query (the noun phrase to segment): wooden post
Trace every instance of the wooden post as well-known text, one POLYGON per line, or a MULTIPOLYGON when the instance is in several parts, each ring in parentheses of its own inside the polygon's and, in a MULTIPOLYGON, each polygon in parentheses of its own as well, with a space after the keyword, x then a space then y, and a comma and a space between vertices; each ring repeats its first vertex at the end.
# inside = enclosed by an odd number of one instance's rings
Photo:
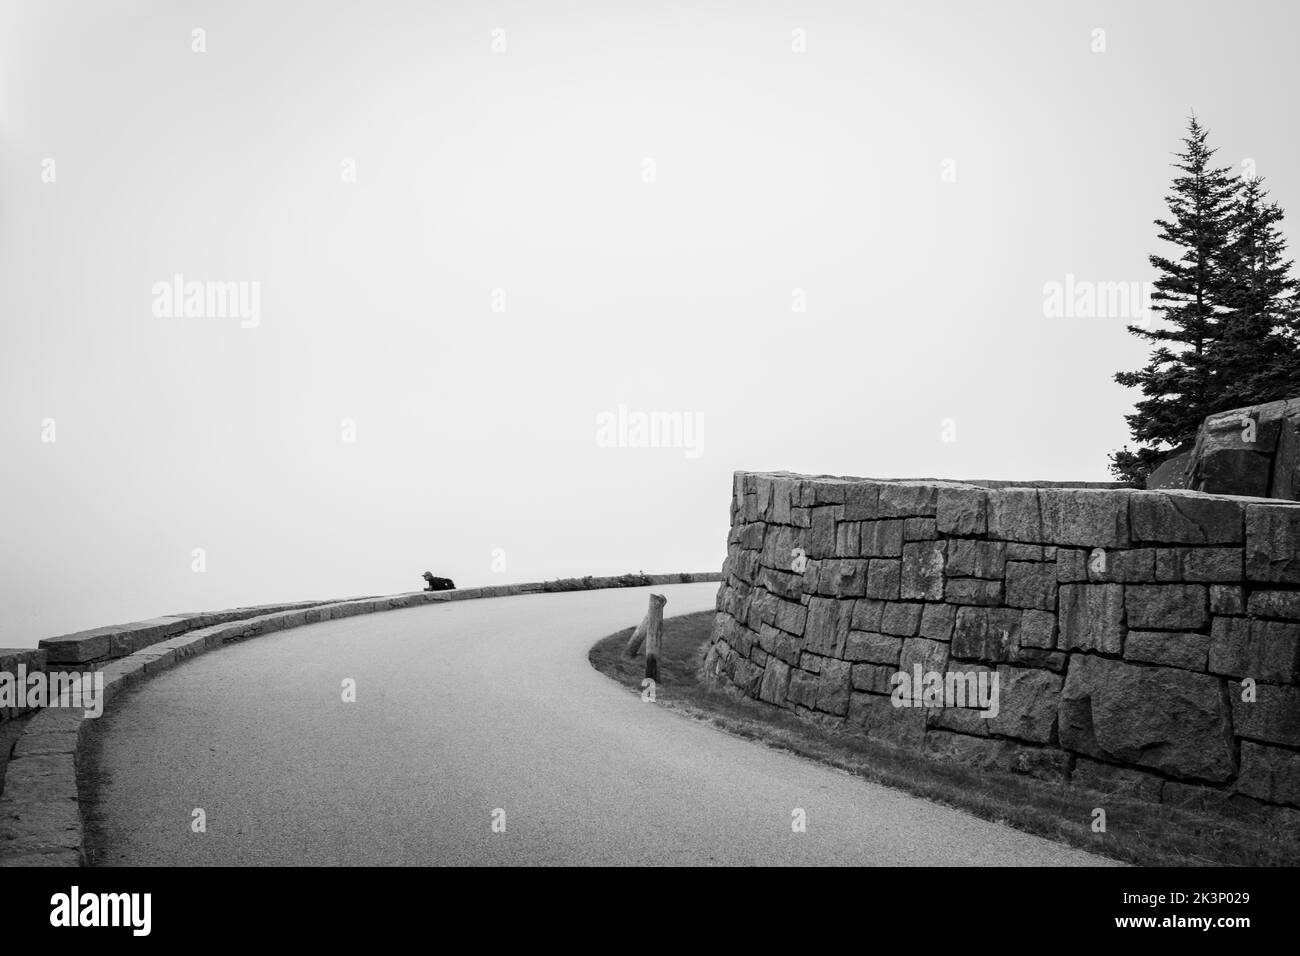
POLYGON ((661 610, 666 599, 659 595, 651 595, 647 612, 632 634, 625 648, 625 655, 633 659, 639 654, 642 644, 646 638, 652 611, 657 599, 661 610))
POLYGON ((645 677, 651 679, 657 683, 659 679, 659 655, 661 647, 662 631, 662 613, 666 598, 661 595, 651 594, 646 619, 646 658, 645 677))

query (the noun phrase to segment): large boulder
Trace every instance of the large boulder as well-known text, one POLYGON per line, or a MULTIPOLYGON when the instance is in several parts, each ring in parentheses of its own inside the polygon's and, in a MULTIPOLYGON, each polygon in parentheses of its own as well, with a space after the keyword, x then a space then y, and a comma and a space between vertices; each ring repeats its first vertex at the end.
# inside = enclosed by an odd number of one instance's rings
POLYGON ((1221 682, 1213 677, 1172 668, 1139 665, 1088 655, 1073 655, 1060 700, 1058 734, 1063 748, 1108 762, 1146 767, 1177 777, 1225 783, 1236 770, 1232 741, 1230 704, 1221 682))
POLYGON ((1176 449, 1147 477, 1147 489, 1184 489, 1220 494, 1300 500, 1300 399, 1289 399, 1234 409, 1210 415, 1202 422, 1193 446, 1176 449))

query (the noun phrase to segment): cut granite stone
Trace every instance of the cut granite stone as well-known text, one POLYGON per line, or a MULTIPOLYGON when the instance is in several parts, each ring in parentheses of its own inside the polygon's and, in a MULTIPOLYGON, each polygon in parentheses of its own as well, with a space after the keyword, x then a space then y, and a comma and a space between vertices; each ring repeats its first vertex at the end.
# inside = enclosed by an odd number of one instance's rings
POLYGON ((1060 702, 1058 739, 1065 748, 1103 761, 1148 767, 1174 777, 1225 782, 1237 771, 1231 732, 1231 714, 1223 687, 1216 678, 1177 669, 1139 665, 1088 655, 1075 655, 1071 660, 1060 702))

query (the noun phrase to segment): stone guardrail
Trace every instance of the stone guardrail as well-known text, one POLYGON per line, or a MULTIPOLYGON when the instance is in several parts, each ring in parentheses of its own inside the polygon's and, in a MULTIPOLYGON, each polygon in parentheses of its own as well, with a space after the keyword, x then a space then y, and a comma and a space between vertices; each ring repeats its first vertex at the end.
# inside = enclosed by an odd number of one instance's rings
POLYGON ((1145 491, 1122 486, 1080 488, 1050 483, 903 481, 800 476, 783 473, 736 473, 729 546, 705 671, 710 678, 772 707, 927 755, 1204 810, 1243 805, 1300 823, 1300 503, 1182 491, 1145 491), (998 709, 965 698, 997 677, 998 709))
MULTIPOLYGON (((683 573, 597 577, 433 592, 422 591, 333 602, 305 602, 295 605, 184 615, 84 632, 41 642, 41 650, 0 650, 0 672, 10 665, 40 663, 53 672, 56 664, 69 664, 102 675, 105 708, 129 686, 198 654, 253 637, 294 627, 363 614, 460 600, 570 591, 720 581, 719 573, 683 573)), ((13 746, 0 790, 0 866, 78 866, 84 862, 82 807, 77 785, 77 768, 88 720, 82 708, 71 706, 78 688, 71 686, 62 691, 59 707, 43 707, 30 716, 13 746)))

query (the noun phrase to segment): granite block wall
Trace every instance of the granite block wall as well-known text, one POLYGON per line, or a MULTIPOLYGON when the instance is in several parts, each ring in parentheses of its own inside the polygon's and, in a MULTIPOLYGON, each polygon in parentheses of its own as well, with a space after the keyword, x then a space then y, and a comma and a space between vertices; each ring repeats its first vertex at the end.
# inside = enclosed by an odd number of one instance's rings
POLYGON ((1202 808, 1228 800, 1300 809, 1300 504, 1181 491, 1148 491, 1119 486, 877 480, 764 473, 735 474, 728 551, 704 668, 708 677, 772 707, 940 758, 1202 808), (979 681, 997 686, 996 708, 975 693, 979 681))

